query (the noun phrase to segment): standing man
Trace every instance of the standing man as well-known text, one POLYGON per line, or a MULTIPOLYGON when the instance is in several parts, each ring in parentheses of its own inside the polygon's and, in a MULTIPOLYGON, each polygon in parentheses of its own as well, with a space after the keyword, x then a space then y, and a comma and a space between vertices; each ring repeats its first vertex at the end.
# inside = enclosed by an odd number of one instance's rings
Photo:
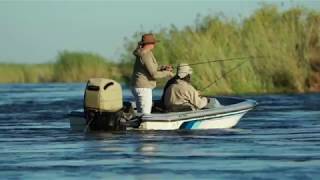
POLYGON ((155 38, 153 34, 144 34, 141 40, 138 44, 137 49, 133 53, 136 57, 132 78, 132 84, 133 88, 132 91, 135 98, 138 113, 150 114, 152 106, 152 89, 156 87, 156 79, 168 77, 173 77, 174 75, 172 71, 172 67, 168 66, 164 68, 159 69, 158 64, 152 52, 152 50, 155 46, 158 41, 155 38))

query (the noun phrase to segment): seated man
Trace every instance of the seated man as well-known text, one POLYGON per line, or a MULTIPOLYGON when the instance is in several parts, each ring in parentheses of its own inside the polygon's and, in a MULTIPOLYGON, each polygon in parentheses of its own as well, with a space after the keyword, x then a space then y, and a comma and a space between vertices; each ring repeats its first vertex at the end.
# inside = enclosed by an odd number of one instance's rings
POLYGON ((192 110, 196 110, 200 109, 204 107, 208 104, 209 99, 205 97, 200 97, 198 91, 192 86, 190 82, 191 80, 192 69, 191 68, 188 64, 180 64, 178 67, 176 76, 169 80, 164 89, 164 92, 162 98, 163 103, 166 110, 170 112, 174 112, 192 110))

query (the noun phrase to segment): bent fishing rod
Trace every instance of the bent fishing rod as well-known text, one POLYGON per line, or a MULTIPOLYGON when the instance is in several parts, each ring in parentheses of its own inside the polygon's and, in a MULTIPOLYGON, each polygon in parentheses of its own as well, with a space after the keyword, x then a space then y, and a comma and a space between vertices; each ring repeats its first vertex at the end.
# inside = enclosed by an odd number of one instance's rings
POLYGON ((245 59, 250 59, 248 60, 260 58, 264 58, 267 56, 247 56, 245 57, 236 57, 224 59, 217 59, 205 61, 201 61, 201 62, 194 63, 183 65, 176 64, 174 67, 191 66, 203 64, 212 63, 218 62, 229 61, 237 61, 245 59))
POLYGON ((192 66, 204 64, 211 63, 227 61, 237 61, 246 59, 250 60, 260 58, 264 58, 268 56, 247 56, 245 57, 238 57, 223 59, 219 59, 204 61, 199 62, 195 63, 187 64, 183 65, 179 64, 171 65, 166 65, 161 68, 161 70, 166 70, 170 69, 171 72, 174 68, 186 66, 192 66))
MULTIPOLYGON (((215 84, 224 77, 228 74, 235 70, 239 67, 243 65, 246 62, 250 61, 254 59, 261 58, 265 58, 268 56, 247 56, 245 57, 238 57, 223 59, 218 59, 206 61, 199 62, 190 64, 182 65, 179 64, 175 67, 181 66, 179 67, 186 66, 191 66, 203 64, 210 63, 226 61, 236 61, 240 60, 244 61, 240 63, 235 66, 225 73, 224 73, 217 79, 213 82, 209 84, 209 85, 199 91, 204 91, 208 88, 215 84), (248 60, 243 60, 246 59, 248 60)), ((173 66, 170 67, 173 69, 173 66)))
POLYGON ((232 72, 237 69, 245 63, 249 61, 244 61, 240 63, 239 63, 234 67, 232 68, 228 71, 224 73, 213 82, 209 84, 209 85, 199 91, 204 91, 210 87, 215 84, 220 80, 226 76, 228 74, 232 72))

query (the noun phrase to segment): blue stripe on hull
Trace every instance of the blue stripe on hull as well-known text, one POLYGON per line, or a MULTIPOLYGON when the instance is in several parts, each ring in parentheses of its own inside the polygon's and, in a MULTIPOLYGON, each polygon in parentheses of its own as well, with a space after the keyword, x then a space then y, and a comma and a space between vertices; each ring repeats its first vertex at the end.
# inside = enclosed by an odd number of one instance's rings
POLYGON ((238 115, 241 114, 245 114, 245 112, 241 111, 240 111, 236 113, 231 113, 227 114, 217 117, 209 117, 197 120, 193 120, 185 122, 180 125, 179 129, 196 129, 200 126, 201 122, 202 121, 215 119, 213 118, 221 118, 225 117, 238 115))
POLYGON ((185 122, 178 128, 181 129, 195 129, 199 126, 201 122, 198 120, 195 120, 191 121, 185 122))

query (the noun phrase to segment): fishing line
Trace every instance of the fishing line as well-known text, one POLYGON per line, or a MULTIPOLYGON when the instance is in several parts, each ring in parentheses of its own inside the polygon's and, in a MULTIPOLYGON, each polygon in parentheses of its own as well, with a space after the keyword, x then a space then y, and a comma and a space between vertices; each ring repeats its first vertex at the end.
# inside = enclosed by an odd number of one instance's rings
POLYGON ((84 130, 84 133, 87 133, 89 129, 90 125, 93 121, 95 119, 91 119, 87 124, 84 130))

